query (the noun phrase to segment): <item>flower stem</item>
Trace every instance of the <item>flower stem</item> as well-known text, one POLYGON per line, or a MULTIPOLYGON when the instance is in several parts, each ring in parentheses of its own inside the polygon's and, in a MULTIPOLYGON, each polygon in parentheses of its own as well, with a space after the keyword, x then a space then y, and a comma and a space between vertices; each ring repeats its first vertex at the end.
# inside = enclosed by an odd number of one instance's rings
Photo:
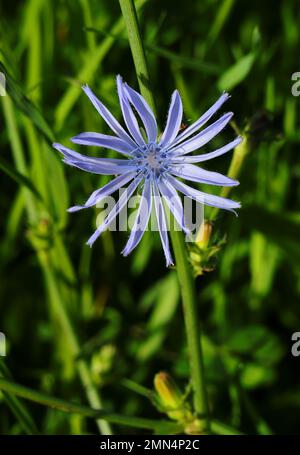
POLYGON ((150 86, 150 82, 149 75, 144 48, 140 32, 135 4, 133 0, 119 0, 120 5, 126 28, 130 46, 135 67, 140 89, 142 95, 146 100, 154 113, 156 112, 154 100, 150 86))
MULTIPOLYGON (((208 417, 208 408, 206 390, 204 376, 204 367, 200 336, 200 330, 195 297, 195 287, 188 259, 182 232, 178 231, 170 225, 171 233, 171 237, 176 263, 176 269, 181 290, 189 355, 192 385, 194 393, 194 408, 197 415, 203 419, 203 423, 206 430, 209 426, 208 417)), ((133 0, 119 0, 127 31, 131 50, 140 87, 141 93, 155 113, 155 105, 152 93, 149 87, 149 75, 135 7, 133 0)))
MULTIPOLYGON (((171 226, 170 232, 176 263, 176 268, 181 291, 186 332, 190 365, 192 385, 194 393, 194 408, 197 415, 202 418, 208 430, 209 425, 208 412, 208 404, 205 381, 203 356, 201 344, 201 335, 196 302, 195 287, 193 278, 187 256, 186 248, 182 232, 171 226)), ((171 219, 170 225, 174 224, 171 219)))

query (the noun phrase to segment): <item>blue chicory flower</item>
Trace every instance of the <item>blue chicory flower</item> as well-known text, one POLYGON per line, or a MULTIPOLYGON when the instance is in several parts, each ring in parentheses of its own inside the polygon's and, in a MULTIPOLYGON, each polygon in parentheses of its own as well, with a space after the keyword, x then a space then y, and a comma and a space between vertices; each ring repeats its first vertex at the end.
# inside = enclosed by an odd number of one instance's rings
POLYGON ((103 187, 93 192, 84 205, 69 208, 70 213, 93 206, 125 185, 129 184, 114 207, 87 242, 90 247, 115 219, 138 187, 143 183, 142 197, 134 224, 127 243, 122 253, 125 257, 138 245, 148 224, 152 209, 153 200, 162 245, 168 266, 173 264, 169 244, 165 211, 162 200, 164 200, 181 228, 186 232, 189 230, 185 226, 182 202, 177 191, 203 204, 232 211, 241 205, 237 202, 203 192, 189 186, 177 178, 205 184, 224 186, 238 186, 238 182, 218 173, 205 170, 194 164, 206 161, 221 155, 235 148, 242 141, 241 137, 212 152, 192 156, 190 153, 204 146, 226 126, 234 113, 226 113, 209 126, 198 132, 218 110, 230 96, 224 92, 211 108, 195 122, 180 132, 183 112, 182 102, 177 89, 172 95, 165 128, 162 135, 158 138, 158 128, 154 114, 142 96, 123 82, 121 76, 117 76, 117 89, 122 113, 128 132, 127 132, 87 85, 82 88, 98 112, 115 134, 114 136, 91 132, 81 133, 70 140, 77 144, 101 147, 114 150, 123 155, 125 159, 98 158, 82 155, 58 143, 52 145, 63 154, 65 163, 88 172, 105 175, 115 175, 116 177, 103 187), (139 126, 136 115, 137 113, 143 125, 147 139, 145 139, 139 126))

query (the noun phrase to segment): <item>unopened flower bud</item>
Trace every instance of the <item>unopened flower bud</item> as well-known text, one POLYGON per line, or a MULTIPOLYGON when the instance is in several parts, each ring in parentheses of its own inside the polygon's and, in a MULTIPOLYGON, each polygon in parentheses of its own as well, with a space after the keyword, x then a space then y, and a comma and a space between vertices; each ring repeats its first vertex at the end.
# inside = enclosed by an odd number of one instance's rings
POLYGON ((209 242, 212 232, 212 225, 209 221, 205 220, 204 220, 200 227, 199 231, 198 231, 196 239, 196 243, 199 248, 204 249, 208 246, 209 242))
POLYGON ((154 382, 155 389, 160 399, 160 403, 168 416, 172 419, 181 421, 186 420, 191 418, 191 414, 188 408, 184 403, 184 398, 180 390, 177 385, 173 379, 167 372, 161 372, 155 375, 154 382))

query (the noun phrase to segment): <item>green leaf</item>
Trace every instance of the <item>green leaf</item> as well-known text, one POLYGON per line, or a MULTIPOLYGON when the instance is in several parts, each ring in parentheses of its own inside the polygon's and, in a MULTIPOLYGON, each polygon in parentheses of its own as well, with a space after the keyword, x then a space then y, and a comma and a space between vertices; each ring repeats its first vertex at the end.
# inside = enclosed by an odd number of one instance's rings
POLYGON ((148 336, 144 342, 140 344, 136 357, 143 361, 147 360, 157 352, 161 346, 167 334, 167 327, 171 320, 177 307, 179 296, 179 291, 176 276, 174 273, 170 273, 165 279, 161 281, 157 291, 157 293, 155 305, 147 326, 148 336))
POLYGON ((5 173, 19 184, 26 187, 27 188, 40 200, 42 200, 42 197, 29 178, 25 176, 16 170, 8 163, 1 156, 0 159, 0 169, 5 172, 5 173))
POLYGON ((252 325, 236 330, 226 343, 227 348, 234 352, 242 354, 251 353, 260 346, 264 343, 265 339, 268 335, 267 330, 263 326, 257 325, 252 325))
MULTIPOLYGON (((5 400, 8 406, 16 417, 24 429, 25 433, 31 435, 38 434, 38 430, 34 421, 32 417, 24 403, 17 397, 8 393, 2 392, 5 400)), ((11 374, 6 365, 2 359, 0 359, 0 377, 6 378, 11 380, 12 378, 11 374)))
POLYGON ((15 103, 18 108, 29 118, 38 129, 45 137, 48 141, 52 142, 54 141, 54 137, 52 132, 46 121, 39 110, 37 108, 25 95, 22 89, 18 83, 14 80, 7 70, 4 64, 0 60, 0 72, 3 72, 5 74, 6 82, 6 88, 7 92, 11 97, 15 103))
POLYGON ((195 58, 191 58, 184 55, 177 54, 164 48, 150 44, 146 44, 145 48, 153 53, 173 62, 176 66, 193 70, 199 71, 204 74, 213 75, 219 75, 221 71, 220 67, 213 63, 205 62, 200 59, 195 58))
POLYGON ((267 368, 263 366, 252 363, 246 365, 243 370, 241 374, 240 381, 241 379, 241 385, 247 389, 253 389, 259 387, 268 385, 272 383, 276 378, 276 374, 274 369, 267 368))
POLYGON ((43 145, 44 159, 44 167, 48 177, 47 191, 49 192, 49 198, 53 212, 53 217, 56 221, 59 227, 60 228, 64 228, 67 222, 67 209, 69 205, 69 192, 61 160, 57 159, 56 151, 49 147, 45 142, 43 145))
POLYGON ((299 242, 300 222, 297 218, 293 219, 293 214, 289 215, 282 213, 278 213, 270 211, 262 207, 256 206, 249 206, 242 209, 241 214, 241 218, 245 226, 252 230, 253 229, 265 234, 269 241, 273 242, 278 245, 289 260, 289 263, 292 262, 298 267, 300 262, 300 246, 299 242))
POLYGON ((215 42, 227 21, 233 8, 235 1, 236 0, 223 0, 222 4, 217 8, 216 9, 216 15, 211 27, 206 41, 210 46, 215 42))
POLYGON ((261 298, 267 296, 271 289, 279 261, 279 254, 278 249, 274 244, 270 243, 266 237, 259 232, 255 232, 251 235, 250 246, 250 257, 251 283, 251 290, 254 296, 261 298), (268 263, 268 267, 265 267, 266 260, 268 263))
POLYGON ((154 432, 155 435, 171 435, 182 434, 184 430, 183 429, 182 424, 178 423, 170 422, 171 423, 165 422, 161 422, 157 427, 154 432))
MULTIPOLYGON (((97 47, 90 52, 82 65, 80 65, 80 69, 75 78, 76 83, 69 86, 57 106, 55 112, 56 130, 59 130, 63 125, 66 119, 80 95, 81 93, 81 83, 89 83, 94 75, 98 70, 103 60, 109 52, 115 41, 115 40, 112 36, 118 35, 124 30, 124 23, 122 18, 119 18, 111 28, 112 34, 111 36, 107 36, 97 47)), ((138 0, 136 3, 136 8, 138 12, 148 0, 138 0)))
POLYGON ((256 57, 256 53, 250 53, 239 60, 233 65, 224 72, 217 82, 217 86, 220 91, 231 90, 245 79, 249 73, 252 67, 256 57))
POLYGON ((227 341, 226 346, 231 352, 245 357, 251 359, 264 366, 270 366, 276 364, 281 359, 283 352, 282 347, 277 337, 267 328, 261 325, 251 325, 241 328, 234 332, 232 336, 227 341))
MULTIPOLYGON (((178 67, 186 68, 202 72, 203 74, 218 75, 221 73, 221 69, 218 65, 209 62, 205 62, 200 59, 190 57, 176 53, 160 46, 155 45, 149 42, 144 44, 145 49, 156 55, 160 56, 168 60, 173 63, 178 67)), ((115 41, 119 42, 123 42, 127 43, 127 40, 122 37, 122 36, 114 34, 109 31, 98 29, 92 27, 88 27, 84 30, 91 32, 104 36, 112 37, 115 41)))

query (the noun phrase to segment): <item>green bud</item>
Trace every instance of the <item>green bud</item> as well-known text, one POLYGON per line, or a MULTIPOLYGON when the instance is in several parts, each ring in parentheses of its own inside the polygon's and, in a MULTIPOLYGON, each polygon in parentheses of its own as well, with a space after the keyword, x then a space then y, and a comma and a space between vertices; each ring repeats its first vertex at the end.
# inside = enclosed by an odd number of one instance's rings
POLYGON ((154 384, 156 392, 157 392, 162 409, 169 417, 171 419, 179 421, 189 421, 192 419, 192 415, 187 405, 184 401, 184 397, 177 385, 173 379, 167 372, 161 372, 156 374, 154 380, 154 384))
POLYGON ((206 249, 209 243, 211 237, 212 231, 212 225, 209 221, 205 220, 204 220, 200 227, 200 228, 197 234, 196 240, 196 244, 199 248, 203 250, 206 249))

